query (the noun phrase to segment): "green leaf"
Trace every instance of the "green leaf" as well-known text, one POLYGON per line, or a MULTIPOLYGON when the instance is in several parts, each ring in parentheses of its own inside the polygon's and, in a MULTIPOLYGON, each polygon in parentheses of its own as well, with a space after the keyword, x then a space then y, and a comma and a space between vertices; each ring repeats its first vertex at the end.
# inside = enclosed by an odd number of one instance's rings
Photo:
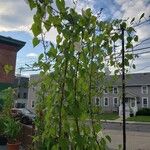
POLYGON ((57 44, 60 44, 61 40, 62 42, 62 37, 61 39, 60 35, 57 35, 57 40, 56 38, 57 44))
POLYGON ((114 73, 114 74, 118 74, 119 72, 119 70, 115 70, 114 73))
POLYGON ((36 37, 34 37, 32 41, 34 47, 37 46, 40 42, 40 40, 36 37))
POLYGON ((111 140, 110 136, 107 135, 105 136, 108 141, 111 142, 111 140))
POLYGON ((133 27, 128 27, 127 30, 127 31, 130 35, 132 32, 136 32, 135 31, 133 27))
POLYGON ((138 38, 137 34, 134 38, 134 41, 137 42, 138 42, 138 38))
POLYGON ((63 0, 56 0, 56 5, 59 11, 64 12, 65 8, 65 1, 63 0))
POLYGON ((145 13, 143 13, 140 17, 140 19, 138 20, 140 20, 144 17, 145 13))
POLYGON ((126 49, 133 48, 133 45, 131 43, 127 43, 126 48, 126 49))
POLYGON ((50 19, 49 19, 45 21, 44 24, 45 27, 48 32, 51 28, 51 23, 50 19))
POLYGON ((112 53, 112 47, 109 47, 107 50, 108 55, 111 55, 112 53))
POLYGON ((91 15, 91 9, 89 7, 87 10, 86 8, 85 15, 88 17, 92 16, 91 15))
POLYGON ((69 145, 68 147, 69 144, 67 139, 63 138, 61 138, 59 142, 62 149, 63 150, 64 150, 68 149, 69 145))
POLYGON ((126 29, 126 25, 127 27, 126 22, 123 22, 120 26, 121 28, 126 29))
POLYGON ((135 64, 132 65, 133 69, 137 69, 136 68, 135 64))
POLYGON ((39 61, 42 60, 43 56, 44 58, 44 54, 43 53, 39 55, 38 59, 39 61))
POLYGON ((41 27, 41 26, 35 23, 33 23, 31 28, 34 35, 36 37, 42 32, 41 27))
POLYGON ((133 59, 133 54, 126 54, 125 57, 130 60, 133 59))
POLYGON ((131 20, 130 24, 131 24, 135 21, 135 17, 131 20))
POLYGON ((114 36, 112 36, 112 39, 115 43, 119 38, 119 36, 116 32, 114 36))
POLYGON ((31 10, 36 7, 36 2, 35 4, 34 0, 28 0, 29 5, 31 10))
POLYGON ((125 58, 124 60, 124 64, 125 66, 129 66, 129 62, 128 59, 125 58))
POLYGON ((127 40, 129 43, 131 42, 133 38, 130 36, 129 37, 128 35, 127 40))
POLYGON ((13 70, 13 66, 8 64, 4 65, 4 70, 6 74, 8 74, 13 70))

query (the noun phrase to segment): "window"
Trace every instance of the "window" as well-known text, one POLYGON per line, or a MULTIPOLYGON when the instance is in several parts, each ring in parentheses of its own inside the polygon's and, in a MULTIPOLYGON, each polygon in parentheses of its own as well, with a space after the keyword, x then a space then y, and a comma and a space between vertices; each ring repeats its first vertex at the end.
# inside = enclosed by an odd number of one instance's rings
POLYGON ((109 100, 106 96, 104 99, 104 106, 109 106, 109 100))
POLYGON ((117 87, 113 87, 113 93, 116 94, 118 93, 118 88, 117 87))
POLYGON ((34 108, 35 104, 34 100, 33 102, 32 100, 32 108, 34 108))
POLYGON ((147 108, 148 106, 148 98, 147 97, 143 97, 142 100, 142 107, 147 108))
POLYGON ((97 106, 101 105, 100 104, 100 98, 96 97, 95 100, 96 107, 97 106))
POLYGON ((148 94, 148 86, 142 86, 141 90, 142 94, 148 94))
POLYGON ((20 98, 20 93, 18 93, 18 98, 20 98))
POLYGON ((115 97, 113 99, 113 105, 114 107, 118 106, 118 99, 119 98, 115 97))
POLYGON ((23 93, 23 98, 26 99, 27 99, 27 93, 23 93))
POLYGON ((104 94, 108 94, 108 89, 106 87, 104 90, 104 94))

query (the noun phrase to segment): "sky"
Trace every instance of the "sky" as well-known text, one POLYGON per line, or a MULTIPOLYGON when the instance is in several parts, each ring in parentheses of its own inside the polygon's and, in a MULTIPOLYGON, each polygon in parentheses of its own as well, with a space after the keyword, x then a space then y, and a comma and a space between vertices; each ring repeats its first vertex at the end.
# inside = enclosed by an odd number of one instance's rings
MULTIPOLYGON (((41 44, 37 47, 33 48, 32 44, 32 40, 33 36, 31 30, 30 30, 32 23, 32 19, 34 12, 30 10, 29 6, 27 5, 26 0, 0 0, 0 35, 11 37, 16 39, 21 40, 26 42, 26 45, 18 52, 17 57, 17 62, 16 73, 19 73, 19 68, 22 67, 26 67, 26 64, 30 65, 31 64, 35 61, 40 53, 43 52, 43 48, 41 44)), ((144 16, 143 21, 150 19, 150 0, 78 0, 77 7, 76 9, 80 12, 83 8, 91 8, 94 14, 97 14, 103 7, 103 11, 101 17, 103 20, 112 19, 124 19, 136 17, 134 18, 138 19, 142 13, 145 13, 145 18, 144 16)), ((138 58, 133 62, 137 65, 135 70, 131 70, 131 72, 150 72, 150 53, 147 53, 143 54, 139 54, 139 58, 138 58)), ((150 38, 150 21, 147 21, 146 23, 136 27, 136 30, 139 37, 139 41, 142 41, 148 38, 150 38)), ((57 34, 56 30, 52 29, 50 33, 47 37, 50 40, 54 43, 55 43, 55 38, 57 34)), ((150 47, 150 40, 146 40, 145 42, 136 47, 136 49, 146 47, 150 47)), ((27 75, 34 74, 38 72, 28 72, 24 71, 22 71, 22 75, 27 75)), ((66 0, 66 4, 69 6, 73 6, 72 0, 66 0)), ((146 48, 144 51, 150 51, 150 48, 146 48)), ((143 51, 138 51, 138 52, 142 52, 143 51)))

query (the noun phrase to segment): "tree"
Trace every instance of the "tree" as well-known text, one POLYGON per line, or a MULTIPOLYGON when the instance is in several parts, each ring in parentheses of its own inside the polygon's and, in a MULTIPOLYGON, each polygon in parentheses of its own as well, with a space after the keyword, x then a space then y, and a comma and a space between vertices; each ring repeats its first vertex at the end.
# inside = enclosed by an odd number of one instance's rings
MULTIPOLYGON (((121 71, 122 64, 120 58, 120 51, 116 52, 116 45, 122 40, 121 29, 126 30, 126 49, 133 48, 133 41, 137 41, 137 35, 134 34, 135 30, 131 27, 127 25, 126 20, 101 21, 99 17, 94 16, 90 8, 82 11, 82 15, 73 8, 66 7, 64 0, 29 0, 30 9, 35 9, 36 11, 33 18, 34 21, 31 28, 34 36, 33 43, 34 47, 38 45, 40 41, 40 36, 42 37, 42 41, 44 48, 44 53, 40 55, 37 65, 41 68, 41 89, 39 92, 39 100, 37 104, 37 118, 36 125, 38 130, 37 135, 34 140, 40 142, 38 149, 58 149, 65 150, 70 148, 74 150, 89 149, 89 150, 96 149, 106 149, 106 141, 111 141, 109 136, 98 138, 97 134, 101 129, 99 120, 95 120, 93 110, 94 112, 93 97, 97 94, 102 95, 104 89, 106 85, 105 66, 111 66, 114 70, 115 75, 121 71), (58 33, 55 44, 51 42, 49 48, 45 44, 45 39, 44 39, 46 32, 49 32, 51 28, 55 28, 58 33), (90 120, 88 124, 86 120, 87 115, 90 120)), ((133 57, 132 53, 128 52, 125 56, 125 64, 127 70, 133 57)))

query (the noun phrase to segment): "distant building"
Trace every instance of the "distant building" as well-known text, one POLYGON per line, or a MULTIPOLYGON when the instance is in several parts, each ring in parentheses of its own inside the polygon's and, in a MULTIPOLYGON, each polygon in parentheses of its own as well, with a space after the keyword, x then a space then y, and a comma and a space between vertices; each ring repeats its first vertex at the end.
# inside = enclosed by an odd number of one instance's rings
MULTIPOLYGON (((130 74, 126 75, 126 95, 125 93, 126 99, 126 105, 128 108, 128 115, 132 112, 134 115, 139 109, 144 108, 150 108, 150 73, 136 73, 134 74, 130 74)), ((122 88, 121 90, 122 85, 121 76, 118 76, 116 81, 113 82, 111 86, 112 87, 105 87, 101 96, 95 95, 97 96, 93 97, 93 101, 94 105, 100 109, 102 109, 103 112, 117 112, 121 117, 122 113, 122 88)), ((28 101, 28 106, 30 110, 34 111, 34 109, 36 102, 37 98, 36 93, 39 89, 39 88, 38 84, 37 86, 32 86, 29 88, 28 101)), ((30 78, 30 82, 37 81, 39 81, 39 75, 32 75, 30 78)), ((109 82, 111 75, 107 77, 106 78, 106 82, 109 82)))
POLYGON ((31 75, 30 78, 29 82, 30 84, 28 92, 28 99, 27 108, 33 112, 34 112, 35 105, 37 100, 37 93, 40 88, 38 82, 39 84, 40 78, 39 74, 34 74, 36 75, 31 75))
MULTIPOLYGON (((134 74, 130 74, 126 75, 126 91, 125 93, 126 105, 129 112, 130 113, 136 114, 137 111, 142 108, 150 108, 150 73, 136 73, 134 74)), ((121 76, 118 76, 117 80, 112 84, 112 87, 109 87, 105 88, 105 89, 102 96, 101 97, 97 96, 95 96, 94 101, 95 105, 101 108, 105 112, 117 112, 121 115, 120 116, 122 115, 122 87, 121 89, 122 85, 121 76)))
MULTIPOLYGON (((1 91, 9 87, 12 87, 15 79, 15 75, 16 61, 17 52, 25 45, 25 42, 10 38, 11 37, 5 37, 0 35, 0 91, 1 91), (12 68, 12 69, 7 75, 4 69, 5 65, 13 67, 12 68)), ((0 107, 2 108, 4 102, 2 98, 0 96, 0 107)))
POLYGON ((29 78, 18 75, 18 76, 15 77, 14 87, 16 90, 16 91, 15 106, 19 108, 25 108, 27 106, 28 96, 28 90, 29 82, 29 78))
POLYGON ((5 37, 0 35, 0 91, 10 86, 12 86, 13 83, 15 79, 15 75, 16 61, 17 52, 25 45, 25 42, 10 38, 11 37, 5 37), (11 65, 13 69, 10 73, 6 74, 5 70, 4 72, 4 66, 6 65, 11 65))

